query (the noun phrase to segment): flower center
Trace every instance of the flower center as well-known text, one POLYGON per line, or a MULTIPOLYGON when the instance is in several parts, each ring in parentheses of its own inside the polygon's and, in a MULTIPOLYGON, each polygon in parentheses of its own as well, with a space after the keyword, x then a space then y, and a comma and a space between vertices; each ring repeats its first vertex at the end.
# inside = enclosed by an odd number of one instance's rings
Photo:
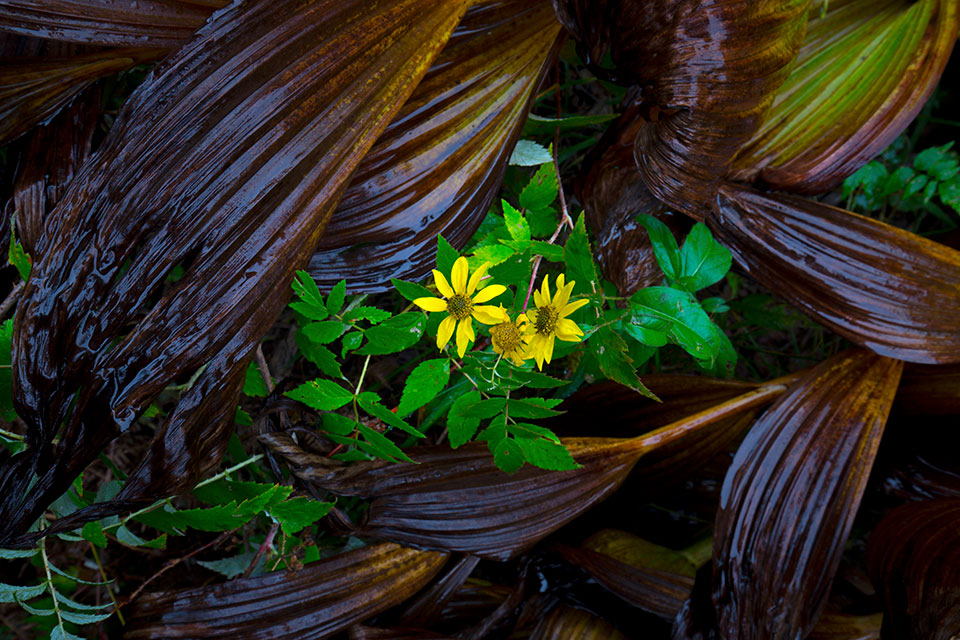
POLYGON ((448 300, 447 309, 449 314, 454 317, 457 321, 471 317, 473 306, 472 300, 464 294, 456 294, 448 300))
POLYGON ((521 346, 522 334, 516 325, 512 322, 504 322, 490 328, 493 346, 495 351, 502 354, 507 354, 512 352, 521 346))
POLYGON ((559 312, 551 305, 538 308, 538 311, 535 326, 536 333, 543 335, 549 335, 554 333, 557 323, 559 312))

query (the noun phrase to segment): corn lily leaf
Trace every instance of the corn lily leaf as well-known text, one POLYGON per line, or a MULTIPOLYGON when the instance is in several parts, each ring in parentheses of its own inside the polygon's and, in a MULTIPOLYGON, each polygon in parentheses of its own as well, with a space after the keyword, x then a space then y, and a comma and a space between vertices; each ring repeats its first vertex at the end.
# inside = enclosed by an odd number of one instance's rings
POLYGON ((527 466, 510 476, 497 468, 485 443, 471 443, 452 450, 446 446, 409 448, 408 455, 418 463, 386 464, 381 461, 338 467, 322 456, 303 451, 287 433, 261 435, 261 441, 286 459, 300 479, 339 494, 374 498, 357 533, 429 548, 463 552, 489 559, 506 560, 533 546, 536 542, 609 496, 618 487, 643 454, 679 441, 693 442, 703 430, 717 422, 765 404, 785 390, 782 384, 745 393, 724 404, 722 410, 712 408, 632 439, 598 438, 568 438, 561 440, 582 468, 557 473, 527 466))
MULTIPOLYGON (((218 460, 231 429, 234 409, 254 347, 284 309, 294 271, 305 266, 352 171, 422 77, 465 11, 466 1, 437 4, 420 0, 396 0, 382 4, 316 0, 299 4, 237 3, 215 15, 190 41, 166 59, 127 102, 101 150, 81 170, 44 227, 45 254, 37 261, 17 312, 13 349, 17 413, 28 423, 28 449, 0 467, 3 489, 1 541, 23 532, 109 440, 128 428, 166 384, 196 375, 195 381, 166 419, 143 463, 131 476, 115 504, 181 491, 218 460), (163 294, 163 280, 176 265, 186 268, 181 282, 163 294), (25 491, 34 471, 41 477, 33 491, 25 491), (61 423, 66 423, 56 448, 50 447, 61 423)), ((93 512, 80 512, 59 527, 73 526, 93 512)))
POLYGON ((896 399, 895 408, 898 412, 914 415, 939 416, 953 416, 960 415, 960 365, 943 365, 939 366, 908 364, 905 368, 896 399))
POLYGON ((559 26, 548 3, 533 0, 497 0, 480 3, 471 8, 426 76, 355 172, 308 268, 322 289, 330 288, 345 277, 352 292, 377 292, 390 289, 390 278, 418 281, 432 269, 438 233, 458 248, 465 244, 481 222, 499 188, 512 149, 530 109, 535 88, 554 51, 559 26))
POLYGON ((710 221, 719 241, 729 248, 745 272, 835 332, 882 355, 920 363, 960 362, 960 252, 878 221, 805 199, 786 195, 766 195, 748 188, 727 184, 720 191, 715 212, 710 221))
POLYGON ((884 603, 882 636, 912 640, 949 640, 960 627, 960 497, 911 503, 891 511, 879 524, 869 540, 867 562, 871 578, 884 603))
POLYGON ((425 585, 443 566, 447 559, 446 554, 412 549, 389 543, 383 543, 351 551, 309 565, 294 572, 280 571, 257 577, 239 579, 216 585, 147 595, 137 600, 125 638, 204 638, 295 639, 326 638, 355 623, 364 620, 401 602, 425 585))
POLYGON ((105 2, 93 0, 5 0, 0 5, 0 30, 30 36, 79 43, 110 46, 125 46, 151 48, 174 48, 190 37, 216 9, 228 5, 228 0, 116 0, 105 2))
MULTIPOLYGON (((860 350, 843 353, 817 366, 767 410, 744 440, 725 478, 715 527, 712 596, 717 630, 721 637, 782 639, 806 637, 815 625, 826 599, 867 480, 902 369, 902 363, 860 350)), ((681 613, 674 629, 696 630, 695 619, 706 620, 714 616, 694 610, 704 602, 696 599, 696 588, 690 603, 681 613)), ((697 582, 710 576, 700 573, 697 582)))
POLYGON ((85 50, 71 55, 8 57, 0 58, 0 145, 4 145, 25 133, 37 125, 49 121, 81 92, 96 80, 112 75, 147 61, 155 60, 161 54, 157 50, 138 48, 121 48, 104 50, 85 50))
POLYGON ((808 0, 780 0, 768 3, 730 2, 706 4, 693 0, 675 0, 671 2, 605 2, 598 4, 585 0, 555 0, 559 18, 594 59, 609 50, 618 75, 643 88, 643 102, 665 110, 638 130, 635 151, 636 163, 651 193, 671 208, 701 219, 710 207, 719 179, 727 174, 736 151, 754 133, 780 84, 786 79, 790 64, 802 43, 807 20, 808 0))
POLYGON ((561 638, 566 638, 580 640, 626 640, 626 636, 615 627, 606 621, 583 610, 565 605, 560 605, 552 611, 539 622, 530 636, 531 640, 549 640, 561 638))
POLYGON ((442 613, 444 607, 468 579, 479 561, 476 556, 465 556, 452 563, 448 570, 412 601, 406 605, 405 611, 397 620, 397 625, 403 627, 425 628, 431 625, 442 613))
POLYGON ((934 89, 951 54, 960 23, 960 7, 952 0, 855 0, 851 2, 831 2, 822 18, 820 2, 812 4, 807 35, 791 73, 778 92, 759 130, 739 152, 733 174, 734 179, 761 182, 775 188, 802 193, 817 193, 829 190, 883 150, 913 120, 934 89))
POLYGON ((882 614, 861 615, 863 616, 828 612, 822 615, 816 626, 808 637, 809 640, 880 640, 880 634, 882 614))

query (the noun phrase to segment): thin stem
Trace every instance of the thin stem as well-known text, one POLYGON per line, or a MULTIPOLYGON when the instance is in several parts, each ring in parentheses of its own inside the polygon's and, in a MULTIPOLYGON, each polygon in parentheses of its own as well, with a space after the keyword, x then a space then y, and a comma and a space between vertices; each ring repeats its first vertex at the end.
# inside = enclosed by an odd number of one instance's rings
POLYGON ((268 393, 272 393, 275 387, 268 365, 262 350, 262 344, 258 344, 255 354, 255 358, 262 378, 267 388, 268 393))
POLYGON ((247 568, 244 572, 243 577, 245 578, 249 577, 262 557, 271 546, 279 528, 279 523, 274 523, 271 527, 263 543, 261 544, 247 568))
MULTIPOLYGON (((89 543, 93 556, 101 577, 104 582, 110 582, 103 567, 95 546, 93 543, 89 543)), ((109 585, 105 584, 104 586, 110 598, 121 625, 125 626, 126 622, 122 614, 119 610, 119 605, 109 585)))
POLYGON ((46 551, 46 537, 41 537, 39 543, 44 571, 45 571, 47 587, 51 595, 54 610, 57 617, 59 627, 63 628, 63 621, 55 590, 52 579, 52 575, 49 567, 50 563, 46 551))
POLYGON ((8 431, 4 429, 0 428, 0 436, 11 440, 22 441, 25 439, 25 436, 8 431))
POLYGON ((10 293, 0 306, 0 319, 3 319, 6 315, 17 303, 25 285, 24 281, 20 280, 14 287, 10 293))
POLYGON ((355 395, 359 394, 367 371, 368 366, 371 356, 367 355, 363 365, 360 377, 355 391, 355 395))

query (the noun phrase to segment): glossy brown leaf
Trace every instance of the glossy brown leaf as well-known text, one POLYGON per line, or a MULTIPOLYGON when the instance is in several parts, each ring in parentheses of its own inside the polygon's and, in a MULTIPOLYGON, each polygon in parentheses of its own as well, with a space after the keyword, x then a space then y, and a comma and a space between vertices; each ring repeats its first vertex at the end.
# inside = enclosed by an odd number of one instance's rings
POLYGON ((403 614, 398 617, 397 624, 403 627, 427 627, 439 617, 444 607, 454 595, 464 584, 471 574, 478 563, 480 558, 472 556, 465 556, 455 562, 445 573, 407 605, 403 614))
POLYGON ((586 0, 555 0, 561 20, 594 56, 609 48, 618 73, 642 87, 643 103, 665 109, 657 121, 645 124, 637 132, 635 154, 638 167, 651 193, 671 208, 701 219, 710 207, 719 180, 727 174, 737 150, 754 133, 780 84, 786 79, 789 66, 804 38, 808 0, 783 0, 759 3, 746 0, 703 4, 697 0, 603 2, 599 8, 586 0))
POLYGON ((192 35, 216 9, 227 5, 229 0, 113 0, 106 2, 95 0, 4 0, 0 5, 0 30, 36 37, 86 44, 159 48, 174 48, 192 35))
POLYGON ((952 640, 960 629, 960 497, 911 503, 890 512, 878 526, 869 540, 867 561, 871 578, 885 604, 881 637, 908 640, 952 640))
POLYGON ((733 178, 745 181, 757 180, 774 188, 803 193, 819 193, 831 189, 889 145, 916 116, 933 91, 950 56, 960 26, 960 6, 953 0, 857 0, 850 2, 830 2, 823 17, 821 3, 813 3, 807 35, 794 66, 758 131, 738 154, 733 178))
POLYGON ((390 277, 418 281, 435 266, 436 238, 440 233, 457 248, 465 244, 481 222, 499 188, 511 152, 530 109, 534 90, 553 52, 560 27, 548 3, 535 0, 495 0, 477 4, 469 12, 416 90, 358 167, 308 268, 323 290, 345 278, 352 292, 379 292, 391 288, 390 277))
POLYGON ((95 81, 159 57, 161 52, 152 49, 124 48, 83 52, 63 57, 22 57, 0 59, 0 146, 20 136, 39 124, 47 122, 72 101, 78 94, 95 81))
POLYGON ((810 200, 786 195, 767 195, 745 187, 727 184, 720 191, 715 212, 709 221, 719 241, 730 249, 736 261, 747 274, 777 293, 832 330, 881 354, 912 362, 943 363, 960 362, 960 252, 884 223, 810 200))
MULTIPOLYGON (((758 420, 739 449, 725 479, 715 529, 712 597, 720 637, 740 640, 805 638, 815 625, 826 599, 859 504, 900 376, 902 363, 863 351, 848 351, 817 366, 787 392, 758 420)), ((680 628, 692 629, 690 609, 685 609, 677 623, 680 628)))
POLYGON ((365 496, 373 499, 358 530, 360 534, 431 548, 462 552, 500 561, 513 557, 609 496, 621 483, 642 455, 659 447, 696 438, 700 431, 720 420, 764 404, 784 390, 782 384, 746 393, 728 402, 633 439, 569 438, 562 440, 581 468, 562 472, 542 470, 528 465, 510 476, 497 468, 485 443, 471 443, 454 450, 444 446, 410 448, 406 453, 418 463, 393 464, 380 461, 338 467, 322 456, 306 453, 287 434, 268 434, 260 439, 287 460, 298 478, 339 494, 365 496))
POLYGON ((609 623, 585 611, 564 605, 560 605, 543 618, 530 636, 531 640, 626 640, 626 636, 609 623))
POLYGON ((836 613, 824 613, 809 636, 807 640, 879 640, 882 617, 882 614, 865 615, 861 616, 836 613))
MULTIPOLYGON (((47 251, 35 265, 16 316, 13 356, 17 413, 29 424, 28 449, 0 468, 5 500, 0 505, 3 541, 23 531, 112 437, 128 428, 158 392, 172 381, 200 372, 158 433, 144 462, 130 477, 114 506, 182 490, 218 460, 232 427, 234 408, 253 349, 284 308, 294 271, 305 266, 351 172, 421 78, 465 11, 466 0, 439 4, 418 0, 397 0, 381 4, 316 0, 291 7, 274 3, 239 3, 217 13, 190 41, 165 60, 127 102, 103 147, 81 170, 44 228, 47 251), (160 296, 166 274, 178 264, 186 269, 182 280, 160 296), (66 425, 55 450, 49 448, 62 421, 66 425), (34 471, 41 479, 28 495, 25 489, 34 471)), ((95 513, 82 512, 58 526, 72 526, 95 513)))
POLYGON ((216 585, 147 595, 138 599, 124 638, 200 638, 289 639, 303 640, 329 637, 355 623, 366 619, 401 602, 425 585, 442 567, 447 559, 446 554, 411 549, 390 543, 381 543, 313 563, 294 572, 280 571, 253 578, 243 578, 216 585))

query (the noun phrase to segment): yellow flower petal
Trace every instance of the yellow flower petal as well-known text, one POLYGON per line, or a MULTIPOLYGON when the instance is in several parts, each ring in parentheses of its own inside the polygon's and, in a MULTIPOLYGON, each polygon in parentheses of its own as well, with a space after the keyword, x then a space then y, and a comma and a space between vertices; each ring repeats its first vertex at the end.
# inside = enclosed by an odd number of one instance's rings
POLYGON ((581 299, 570 303, 561 308, 558 309, 558 318, 564 318, 568 315, 587 304, 590 301, 586 299, 581 299))
POLYGON ((563 276, 561 275, 558 279, 558 283, 557 292, 553 299, 553 303, 556 308, 560 309, 567 304, 575 282, 572 281, 564 286, 559 286, 559 284, 562 280, 563 276))
POLYGON ((414 304, 427 311, 436 312, 447 311, 447 301, 438 298, 424 297, 413 300, 414 304))
POLYGON ((544 347, 543 348, 543 353, 545 363, 550 363, 552 356, 553 349, 554 345, 554 341, 553 336, 546 338, 544 347))
POLYGON ((466 318, 458 323, 456 331, 456 340, 459 358, 462 358, 468 346, 473 340, 475 336, 472 326, 472 318, 466 318))
POLYGON ((454 331, 456 321, 452 316, 448 316, 441 322, 438 329, 437 342, 438 348, 442 350, 449 341, 454 331))
POLYGON ((490 305, 473 306, 473 317, 483 324, 490 325, 499 324, 503 322, 509 322, 509 316, 503 308, 490 305))
POLYGON ((468 276, 468 263, 466 258, 461 256, 454 263, 451 274, 451 283, 456 294, 461 294, 466 293, 467 280, 468 276))
POLYGON ((500 295, 506 291, 506 287, 498 284, 492 284, 476 293, 472 301, 474 304, 478 304, 486 302, 500 295))
POLYGON ((555 289, 559 291, 564 287, 565 283, 565 274, 560 273, 562 274, 558 275, 555 281, 555 289))
POLYGON ((470 278, 468 283, 466 292, 468 296, 472 296, 475 291, 476 291, 479 284, 485 275, 491 263, 487 262, 481 265, 473 274, 470 278))
POLYGON ((541 290, 541 301, 536 303, 538 307, 544 306, 551 303, 550 293, 548 283, 548 275, 545 275, 542 283, 541 290))
POLYGON ((583 332, 574 321, 567 319, 561 319, 558 323, 556 330, 556 337, 561 340, 572 342, 579 342, 583 336, 583 332))
POLYGON ((535 305, 539 307, 545 305, 543 299, 539 290, 535 290, 533 293, 534 301, 535 305))
POLYGON ((434 269, 432 272, 434 276, 435 284, 439 292, 446 298, 450 298, 454 296, 454 292, 444 276, 440 271, 434 269))

